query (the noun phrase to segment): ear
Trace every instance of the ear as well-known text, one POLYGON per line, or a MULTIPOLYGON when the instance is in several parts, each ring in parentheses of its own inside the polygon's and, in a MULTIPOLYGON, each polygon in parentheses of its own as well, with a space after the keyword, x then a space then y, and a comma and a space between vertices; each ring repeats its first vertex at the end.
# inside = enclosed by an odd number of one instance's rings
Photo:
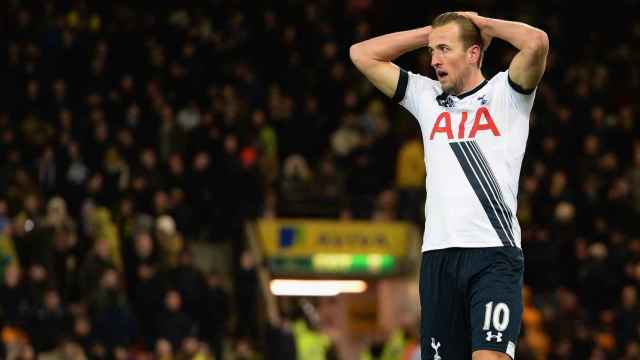
POLYGON ((470 64, 479 64, 479 62, 482 56, 482 49, 479 45, 475 44, 474 44, 467 49, 467 62, 470 64))

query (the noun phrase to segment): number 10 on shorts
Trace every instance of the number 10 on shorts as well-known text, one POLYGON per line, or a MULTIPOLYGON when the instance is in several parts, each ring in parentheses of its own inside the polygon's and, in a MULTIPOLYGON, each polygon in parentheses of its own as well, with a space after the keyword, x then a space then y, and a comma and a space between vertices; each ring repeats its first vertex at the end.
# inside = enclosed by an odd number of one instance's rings
POLYGON ((505 303, 498 303, 494 308, 494 302, 488 302, 485 306, 485 314, 483 330, 491 330, 491 322, 495 330, 500 332, 504 331, 508 327, 510 311, 508 307, 505 303))

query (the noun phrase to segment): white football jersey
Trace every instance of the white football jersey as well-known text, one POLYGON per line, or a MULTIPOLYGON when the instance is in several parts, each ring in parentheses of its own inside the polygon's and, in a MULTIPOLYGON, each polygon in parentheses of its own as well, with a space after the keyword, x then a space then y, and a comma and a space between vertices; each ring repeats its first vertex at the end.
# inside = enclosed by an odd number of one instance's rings
POLYGON ((456 247, 470 247, 521 246, 521 231, 516 215, 519 177, 529 131, 529 118, 535 96, 535 90, 527 94, 511 82, 506 71, 499 73, 489 80, 485 80, 474 89, 457 96, 444 94, 439 82, 424 76, 402 70, 394 98, 419 121, 423 138, 426 170, 425 234, 423 238, 422 251, 456 247))

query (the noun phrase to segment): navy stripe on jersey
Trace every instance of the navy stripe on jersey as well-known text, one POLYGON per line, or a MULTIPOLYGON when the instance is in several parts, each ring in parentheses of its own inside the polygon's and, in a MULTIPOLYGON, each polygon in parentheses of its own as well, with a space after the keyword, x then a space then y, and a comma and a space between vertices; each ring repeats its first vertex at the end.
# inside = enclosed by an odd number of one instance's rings
POLYGON ((493 208, 497 215, 500 225, 505 232, 509 240, 511 245, 515 246, 515 241, 511 227, 511 219, 505 211, 506 207, 501 195, 496 188, 492 188, 489 174, 481 165, 481 161, 475 152, 473 152, 470 144, 475 143, 475 139, 471 141, 459 143, 461 147, 467 156, 472 167, 479 179, 485 190, 493 208))
POLYGON ((474 140, 461 143, 461 146, 465 153, 469 158, 472 166, 487 191, 488 196, 492 203, 491 203, 498 215, 498 219, 506 232, 511 244, 515 246, 515 241, 512 228, 512 219, 507 210, 508 208, 504 202, 499 186, 492 184, 490 173, 493 173, 490 169, 488 170, 482 166, 482 161, 478 153, 473 151, 472 144, 478 145, 474 140))
POLYGON ((471 147, 475 152, 483 167, 485 171, 489 176, 490 184, 496 193, 498 197, 499 203, 501 206, 508 219, 508 224, 512 237, 514 233, 512 224, 513 224, 514 217, 510 209, 506 204, 500 187, 490 166, 489 165, 487 160, 476 141, 469 142, 471 147))
POLYGON ((471 151, 462 145, 468 142, 452 142, 450 145, 464 172, 479 200, 497 234, 504 246, 515 246, 515 242, 510 231, 508 229, 507 222, 498 203, 497 198, 488 184, 487 177, 480 169, 478 161, 471 151))

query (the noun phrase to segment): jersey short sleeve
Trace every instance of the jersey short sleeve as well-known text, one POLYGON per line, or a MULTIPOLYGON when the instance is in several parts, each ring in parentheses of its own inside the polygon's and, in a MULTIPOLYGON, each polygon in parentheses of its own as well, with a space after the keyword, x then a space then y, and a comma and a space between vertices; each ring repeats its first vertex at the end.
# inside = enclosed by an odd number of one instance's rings
POLYGON ((533 107, 537 87, 533 89, 523 89, 517 84, 512 81, 507 70, 499 74, 500 78, 500 86, 504 88, 504 92, 510 102, 514 107, 518 111, 522 114, 528 115, 531 111, 533 107))
POLYGON ((436 94, 435 86, 437 82, 425 76, 401 69, 400 70, 400 75, 395 93, 393 99, 410 112, 414 117, 418 118, 421 111, 421 104, 425 104, 427 99, 431 99, 435 98, 436 94))

